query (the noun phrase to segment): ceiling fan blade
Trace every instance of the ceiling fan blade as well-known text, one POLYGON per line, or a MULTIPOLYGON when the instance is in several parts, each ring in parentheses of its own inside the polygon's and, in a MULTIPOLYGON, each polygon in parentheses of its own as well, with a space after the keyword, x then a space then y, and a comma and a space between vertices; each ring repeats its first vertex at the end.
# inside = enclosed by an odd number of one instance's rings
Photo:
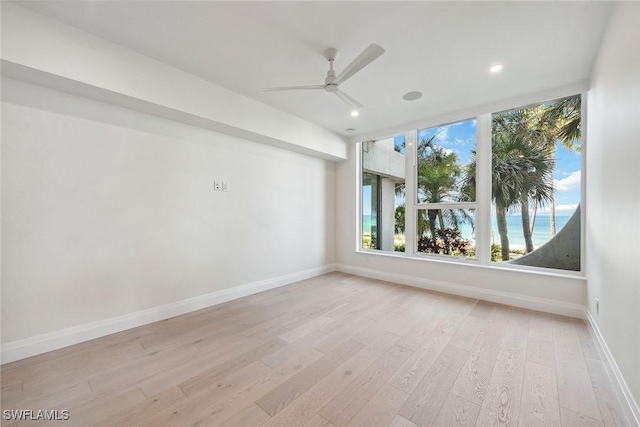
POLYGON ((300 90, 310 90, 323 89, 326 87, 323 85, 309 85, 305 86, 299 86, 283 87, 263 88, 262 91, 265 92, 279 91, 300 90))
POLYGON ((347 104, 357 110, 365 107, 359 102, 344 92, 338 89, 334 93, 342 100, 347 104))
POLYGON ((361 70, 380 56, 386 51, 383 48, 376 44, 371 44, 337 76, 336 80, 333 83, 338 84, 342 83, 361 70))

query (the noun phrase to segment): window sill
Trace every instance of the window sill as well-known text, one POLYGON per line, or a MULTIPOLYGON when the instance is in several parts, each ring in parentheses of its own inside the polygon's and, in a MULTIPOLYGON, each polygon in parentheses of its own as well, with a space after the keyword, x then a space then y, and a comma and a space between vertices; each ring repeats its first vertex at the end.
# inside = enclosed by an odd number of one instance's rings
POLYGON ((421 262, 444 264, 482 269, 497 270, 560 278, 587 280, 583 271, 578 272, 553 269, 545 269, 538 267, 534 267, 510 265, 499 265, 502 263, 484 264, 480 263, 477 259, 463 258, 458 258, 444 259, 448 256, 436 255, 431 255, 407 254, 399 252, 388 252, 376 250, 362 249, 357 249, 355 253, 370 256, 368 255, 409 260, 421 262))

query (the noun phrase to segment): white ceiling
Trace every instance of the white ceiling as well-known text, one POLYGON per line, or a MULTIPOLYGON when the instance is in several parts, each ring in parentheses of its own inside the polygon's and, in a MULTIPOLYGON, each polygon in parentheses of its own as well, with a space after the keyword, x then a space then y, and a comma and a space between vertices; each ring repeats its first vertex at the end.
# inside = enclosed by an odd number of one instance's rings
POLYGON ((217 84, 343 135, 367 133, 508 98, 574 83, 588 78, 610 13, 610 2, 337 2, 195 2, 29 1, 21 5, 164 62, 217 84), (261 92, 261 87, 322 84, 329 65, 321 54, 326 47, 339 48, 340 55, 335 64, 338 72, 372 42, 381 45, 387 53, 339 87, 367 106, 357 118, 350 117, 348 107, 334 95, 323 91, 261 92), (408 91, 422 91, 424 97, 409 103, 401 98, 408 91), (496 61, 504 64, 504 70, 499 75, 490 75, 486 69, 496 61))

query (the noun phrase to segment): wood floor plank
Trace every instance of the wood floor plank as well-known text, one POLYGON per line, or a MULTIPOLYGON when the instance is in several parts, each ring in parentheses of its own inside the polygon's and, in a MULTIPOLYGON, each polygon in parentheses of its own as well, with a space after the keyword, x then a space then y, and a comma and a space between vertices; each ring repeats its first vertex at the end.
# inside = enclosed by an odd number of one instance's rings
POLYGON ((305 423, 303 427, 335 427, 335 426, 321 416, 317 414, 316 414, 308 421, 310 422, 305 423))
POLYGON ((552 427, 560 425, 560 416, 556 376, 555 373, 555 368, 539 364, 528 360, 525 365, 524 378, 522 389, 522 393, 520 415, 520 425, 526 426, 545 427, 552 427))
POLYGON ((373 343, 366 346, 336 369, 282 410, 265 423, 264 427, 298 427, 303 424, 314 415, 336 395, 342 391, 352 380, 396 343, 398 339, 396 335, 385 332, 380 338, 373 343))
POLYGON ((227 420, 220 424, 221 427, 241 427, 258 426, 267 421, 271 417, 261 408, 255 404, 251 404, 246 408, 227 420))
POLYGON ((492 312, 496 304, 490 302, 479 300, 472 310, 469 314, 470 316, 475 317, 482 319, 488 319, 492 312))
POLYGON ((384 315, 378 320, 379 325, 386 331, 401 336, 414 326, 421 320, 420 317, 416 316, 410 317, 406 315, 392 312, 389 312, 384 315))
POLYGON ((495 365, 496 359, 503 337, 510 314, 509 310, 505 309, 501 307, 497 307, 490 316, 485 327, 481 332, 470 352, 465 364, 462 369, 451 390, 455 394, 477 404, 481 404, 484 399, 491 374, 495 365))
POLYGON ((478 338, 482 329, 485 325, 487 321, 475 318, 468 317, 462 324, 449 343, 451 345, 467 351, 470 351, 478 338))
POLYGON ((557 362, 556 369, 560 406, 601 421, 602 417, 599 408, 587 369, 570 364, 557 362))
POLYGON ((587 326, 583 320, 575 319, 574 324, 579 341, 582 348, 584 357, 589 359, 596 360, 601 360, 599 354, 597 350, 594 342, 587 326))
POLYGON ((179 384, 179 386, 187 396, 189 396, 209 387, 217 381, 245 366, 247 366, 284 347, 286 343, 276 338, 260 346, 237 357, 220 364, 202 374, 194 377, 179 384))
POLYGON ((422 321, 417 324, 412 328, 406 331, 398 342, 398 345, 413 351, 417 350, 422 342, 431 334, 446 317, 449 314, 445 307, 439 307, 437 308, 433 308, 434 312, 429 312, 422 321))
POLYGON ((449 393, 432 427, 466 427, 475 426, 476 421, 480 410, 480 406, 456 395, 449 393))
POLYGON ((553 322, 552 318, 548 315, 544 313, 539 313, 541 314, 535 316, 531 316, 529 328, 529 337, 534 338, 539 340, 543 340, 553 342, 553 322))
POLYGON ((357 321, 361 317, 353 314, 348 314, 332 317, 330 318, 333 320, 320 326, 316 329, 328 335, 340 330, 342 330, 349 325, 357 321))
POLYGON ((616 396, 613 385, 601 361, 599 360, 586 359, 587 367, 596 398, 605 427, 617 427, 629 425, 622 408, 620 402, 616 396))
POLYGON ((486 393, 482 402, 477 424, 482 426, 515 425, 519 417, 524 369, 526 357, 526 349, 529 325, 529 316, 513 309, 498 353, 496 362, 490 378, 486 393))
POLYGON ((322 326, 333 321, 333 319, 323 315, 317 317, 295 328, 280 335, 279 338, 288 343, 291 343, 303 337, 316 330, 320 330, 322 326))
POLYGON ((440 409, 446 400, 448 393, 465 361, 469 352, 448 345, 440 354, 415 388, 398 414, 423 427, 431 426, 435 420, 440 409))
MULTIPOLYGON (((152 427, 160 425, 181 426, 188 426, 196 424, 204 425, 211 424, 204 421, 213 416, 217 415, 226 408, 225 404, 231 396, 236 395, 250 385, 260 380, 271 373, 271 369, 258 360, 246 366, 218 381, 210 384, 208 388, 164 408, 143 421, 140 426, 152 427)), ((236 414, 228 414, 229 418, 236 414)), ((241 407, 247 407, 248 402, 241 407)))
MULTIPOLYGON (((15 401, 20 401, 23 390, 22 386, 23 382, 20 378, 19 380, 11 383, 6 383, 8 384, 3 383, 0 392, 0 397, 7 401, 7 399, 15 401)), ((2 373, 0 369, 0 378, 2 373)))
POLYGON ((186 396, 179 387, 174 387, 155 396, 151 396, 147 399, 136 404, 130 405, 123 409, 92 424, 92 427, 107 427, 130 426, 138 425, 149 418, 160 410, 177 402, 186 398, 186 396))
POLYGON ((141 345, 146 349, 161 350, 187 344, 200 344, 210 342, 215 342, 219 343, 229 336, 240 333, 247 329, 270 321, 275 318, 276 319, 285 313, 275 310, 271 311, 266 308, 256 311, 252 310, 249 314, 241 310, 230 316, 224 316, 214 319, 204 318, 201 324, 196 327, 192 327, 187 331, 180 329, 175 330, 165 334, 155 334, 140 341, 141 345))
POLYGON ((81 398, 92 393, 92 391, 88 381, 82 379, 80 382, 72 383, 63 383, 51 388, 34 389, 11 396, 2 396, 2 409, 9 409, 53 408, 66 401, 81 398))
POLYGON ((386 298, 380 298, 374 302, 364 309, 359 311, 359 315, 361 316, 377 322, 385 315, 388 313, 403 314, 402 312, 404 308, 402 305, 389 299, 385 297, 386 298))
POLYGON ((562 427, 604 427, 603 422, 571 410, 561 407, 561 419, 562 427))
POLYGON ((323 316, 332 317, 327 315, 334 309, 347 305, 347 303, 343 298, 336 300, 329 304, 313 304, 310 308, 295 310, 289 313, 290 317, 280 324, 283 328, 292 330, 313 319, 322 315, 323 316))
POLYGON ((397 415, 390 427, 419 427, 418 425, 407 419, 399 415, 397 415))
POLYGON ((411 350, 416 350, 420 345, 433 331, 457 306, 453 302, 443 298, 436 303, 427 307, 425 307, 426 315, 420 322, 403 334, 402 339, 398 341, 398 345, 411 350))
MULTIPOLYGON (((311 351, 307 354, 300 356, 278 369, 273 369, 265 375, 235 386, 229 392, 225 389, 222 395, 213 386, 187 398, 189 399, 203 400, 201 406, 208 407, 207 411, 196 413, 182 419, 187 425, 217 426, 246 409, 246 407, 277 387, 319 359, 316 352, 311 351)), ((229 384, 228 381, 221 384, 229 384)))
POLYGON ((348 423, 348 427, 388 426, 392 424, 398 412, 407 400, 409 395, 386 383, 348 423))
POLYGON ((89 382, 93 391, 122 389, 154 376, 156 374, 161 372, 183 360, 188 359, 197 353, 197 349, 192 345, 186 345, 155 353, 150 353, 147 357, 138 360, 125 368, 116 368, 109 370, 99 372, 90 378, 89 382))
MULTIPOLYGON (((365 345, 370 345, 378 341, 381 337, 385 335, 390 336, 395 336, 395 335, 388 332, 384 331, 375 325, 364 328, 356 333, 351 339, 352 339, 365 345)), ((396 335, 396 340, 399 338, 396 335)))
POLYGON ((550 341, 542 340, 529 336, 527 348, 527 360, 554 368, 555 370, 555 351, 553 343, 550 341))
MULTIPOLYGON (((113 393, 98 393, 95 395, 86 395, 79 399, 73 399, 58 406, 69 410, 69 419, 59 422, 61 425, 73 427, 86 427, 86 419, 93 418, 100 420, 107 418, 125 409, 129 406, 137 404, 146 400, 145 396, 139 388, 133 388, 126 390, 113 393)), ((20 421, 19 426, 29 427, 42 425, 42 421, 20 421)))
POLYGON ((274 416, 306 391, 364 347, 361 343, 350 340, 322 357, 316 362, 261 398, 256 403, 270 415, 274 416))
POLYGON ((201 375, 222 364, 243 354, 255 349, 269 341, 262 338, 256 339, 248 339, 241 334, 237 334, 229 338, 225 345, 221 345, 216 349, 199 349, 192 357, 180 364, 173 365, 154 375, 140 381, 138 384, 147 396, 156 395, 167 389, 172 388, 196 376, 201 375))
POLYGON ((368 367, 349 384, 342 392, 338 394, 325 406, 318 413, 337 427, 345 426, 366 404, 385 383, 388 379, 407 359, 412 352, 402 347, 394 346, 368 367))
POLYGON ((357 316, 352 323, 347 324, 340 328, 333 331, 317 342, 312 346, 323 353, 327 353, 359 333, 361 331, 375 326, 376 322, 365 317, 357 316))
POLYGON ((390 381, 392 385, 409 394, 412 393, 431 366, 455 334, 465 318, 462 314, 457 314, 453 313, 444 319, 421 344, 418 348, 398 371, 390 381))
POLYGON ((64 352, 60 358, 52 357, 57 351, 32 358, 35 365, 23 365, 13 368, 14 363, 20 363, 20 361, 2 366, 2 382, 11 381, 12 375, 18 375, 23 382, 23 388, 27 389, 32 387, 39 388, 52 386, 66 382, 82 379, 86 379, 86 376, 100 369, 109 369, 126 361, 132 361, 145 355, 145 351, 136 338, 125 338, 121 343, 110 337, 105 337, 97 340, 89 346, 85 347, 78 345, 80 349, 70 352, 64 352))
POLYGON ((303 354, 311 352, 317 352, 319 357, 321 356, 321 352, 315 349, 314 346, 325 339, 327 335, 319 331, 312 331, 310 334, 268 355, 261 359, 263 363, 272 368, 278 368, 283 366, 303 354))
POLYGON ((556 319, 553 322, 553 331, 555 351, 555 356, 557 361, 581 367, 586 369, 586 365, 583 354, 581 345, 580 345, 573 321, 569 319, 564 320, 556 319))

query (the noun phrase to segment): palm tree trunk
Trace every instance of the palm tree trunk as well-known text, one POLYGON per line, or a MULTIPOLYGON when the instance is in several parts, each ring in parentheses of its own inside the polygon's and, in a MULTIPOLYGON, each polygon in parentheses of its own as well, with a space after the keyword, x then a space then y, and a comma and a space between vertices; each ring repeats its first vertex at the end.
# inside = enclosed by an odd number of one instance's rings
POLYGON ((509 253, 510 251, 507 230, 506 209, 497 207, 496 211, 497 219, 497 224, 501 242, 501 253, 503 261, 509 261, 509 253))
POLYGON ((424 211, 417 211, 417 235, 418 239, 424 235, 425 230, 427 221, 424 215, 424 211))
POLYGON ((532 234, 529 225, 530 220, 529 217, 529 207, 528 198, 525 194, 520 200, 520 205, 522 220, 523 235, 525 242, 525 253, 529 253, 533 251, 532 234))
POLYGON ((552 172, 549 179, 550 193, 551 194, 550 201, 550 232, 552 238, 556 235, 555 207, 554 192, 553 172, 555 169, 555 151, 552 151, 550 157, 551 168, 552 172))
POLYGON ((535 224, 537 213, 538 204, 537 201, 534 205, 533 213, 532 217, 530 221, 530 231, 532 235, 535 227, 535 224))
POLYGON ((440 227, 441 230, 444 230, 445 228, 445 224, 444 222, 442 210, 441 209, 438 213, 438 220, 440 227))
POLYGON ((428 210, 429 226, 431 234, 431 238, 435 240, 436 232, 436 225, 437 211, 435 210, 428 210))

